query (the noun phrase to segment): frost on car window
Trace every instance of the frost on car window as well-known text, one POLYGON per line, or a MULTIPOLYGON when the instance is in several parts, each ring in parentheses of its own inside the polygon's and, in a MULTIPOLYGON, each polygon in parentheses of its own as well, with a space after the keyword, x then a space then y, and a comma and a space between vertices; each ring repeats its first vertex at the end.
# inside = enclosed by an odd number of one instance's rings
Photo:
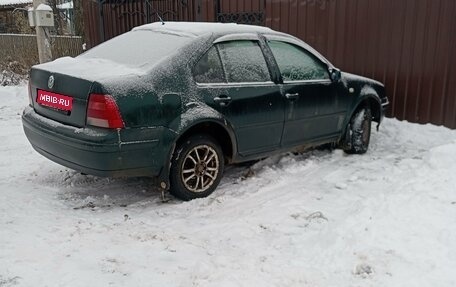
POLYGON ((310 80, 329 79, 329 75, 325 66, 316 57, 296 46, 291 44, 279 41, 267 41, 270 47, 278 65, 283 79, 285 81, 310 80))
POLYGON ((123 64, 136 67, 146 67, 151 66, 157 63, 165 57, 170 55, 189 42, 191 38, 183 36, 163 33, 146 30, 138 30, 123 34, 99 45, 91 49, 78 57, 85 58, 97 58, 106 59, 123 64))
POLYGON ((216 48, 213 46, 198 62, 194 68, 193 73, 195 81, 199 83, 220 83, 225 82, 222 65, 216 48))
POLYGON ((231 41, 218 44, 221 58, 225 68, 226 75, 228 82, 259 82, 270 81, 269 71, 260 47, 256 41, 242 40, 238 41, 231 41))

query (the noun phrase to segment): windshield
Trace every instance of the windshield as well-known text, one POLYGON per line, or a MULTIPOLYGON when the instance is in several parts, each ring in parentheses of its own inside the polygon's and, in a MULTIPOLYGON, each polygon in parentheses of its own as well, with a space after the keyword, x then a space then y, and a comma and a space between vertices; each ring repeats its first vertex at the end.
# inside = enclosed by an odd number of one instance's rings
POLYGON ((139 30, 126 33, 114 38, 95 47, 80 56, 82 58, 96 58, 107 59, 122 64, 137 67, 145 67, 154 65, 165 57, 170 55, 189 42, 191 38, 183 36, 168 34, 145 30, 139 30))

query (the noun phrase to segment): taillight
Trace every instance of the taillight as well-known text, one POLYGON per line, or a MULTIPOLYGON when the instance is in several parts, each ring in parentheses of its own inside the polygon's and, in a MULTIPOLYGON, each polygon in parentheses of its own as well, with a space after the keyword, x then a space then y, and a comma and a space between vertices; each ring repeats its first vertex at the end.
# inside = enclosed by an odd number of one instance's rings
POLYGON ((89 125, 101 127, 106 128, 123 128, 124 124, 117 105, 113 98, 109 95, 99 94, 90 94, 88 105, 87 114, 87 124, 89 125))

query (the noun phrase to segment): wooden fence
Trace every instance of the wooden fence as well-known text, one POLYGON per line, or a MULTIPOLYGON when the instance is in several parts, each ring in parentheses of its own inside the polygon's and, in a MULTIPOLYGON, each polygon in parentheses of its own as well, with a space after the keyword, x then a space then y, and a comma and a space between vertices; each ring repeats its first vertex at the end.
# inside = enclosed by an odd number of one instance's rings
MULTIPOLYGON (((29 67, 35 64, 39 63, 36 35, 28 34, 0 34, 0 65, 10 61, 16 61, 25 67, 29 67)), ((53 59, 65 56, 75 57, 83 52, 82 46, 83 42, 82 38, 78 36, 51 36, 51 46, 53 59)))

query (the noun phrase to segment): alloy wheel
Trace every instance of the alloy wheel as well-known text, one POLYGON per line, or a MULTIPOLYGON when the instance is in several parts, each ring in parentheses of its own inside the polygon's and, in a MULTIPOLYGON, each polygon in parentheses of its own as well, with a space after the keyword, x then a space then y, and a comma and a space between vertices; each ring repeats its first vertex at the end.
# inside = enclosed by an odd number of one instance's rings
POLYGON ((189 151, 182 162, 181 173, 181 180, 185 187, 189 190, 197 193, 204 192, 212 186, 217 178, 220 166, 218 154, 213 147, 206 145, 198 145, 189 151))

